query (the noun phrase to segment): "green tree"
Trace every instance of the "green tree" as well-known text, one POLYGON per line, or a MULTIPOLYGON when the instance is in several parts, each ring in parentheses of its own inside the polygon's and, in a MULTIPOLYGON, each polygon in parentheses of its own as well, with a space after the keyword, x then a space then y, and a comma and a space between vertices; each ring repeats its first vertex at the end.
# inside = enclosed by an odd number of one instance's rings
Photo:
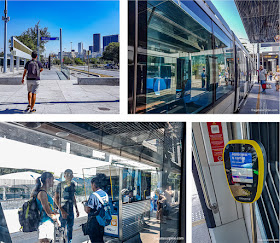
POLYGON ((54 65, 60 65, 60 60, 58 59, 54 59, 53 62, 54 65))
MULTIPOLYGON (((24 31, 21 35, 15 37, 21 42, 32 50, 37 50, 37 25, 35 25, 35 27, 28 28, 28 29, 24 31)), ((42 37, 50 37, 50 34, 47 27, 43 27, 45 28, 39 28, 41 38, 42 37)), ((41 51, 45 51, 45 44, 49 41, 44 41, 40 40, 40 49, 41 51)))
POLYGON ((77 65, 82 65, 85 63, 79 58, 75 58, 74 61, 77 65))
POLYGON ((90 58, 90 63, 95 64, 99 63, 98 62, 98 59, 96 58, 90 58))
POLYGON ((67 65, 68 64, 74 64, 74 60, 68 57, 64 57, 64 62, 63 63, 67 65))
POLYGON ((118 64, 119 62, 119 43, 112 42, 114 43, 111 43, 106 47, 104 52, 103 53, 102 59, 104 60, 113 61, 113 62, 118 64))

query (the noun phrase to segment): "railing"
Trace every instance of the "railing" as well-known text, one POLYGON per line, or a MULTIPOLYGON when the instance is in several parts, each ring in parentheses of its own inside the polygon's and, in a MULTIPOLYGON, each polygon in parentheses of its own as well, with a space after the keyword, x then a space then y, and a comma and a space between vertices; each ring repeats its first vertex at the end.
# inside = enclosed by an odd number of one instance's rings
POLYGON ((70 74, 71 76, 70 69, 69 68, 63 65, 61 67, 61 71, 65 76, 69 81, 70 79, 70 74))
POLYGON ((250 123, 250 139, 258 140, 263 144, 266 150, 268 163, 267 170, 267 174, 265 183, 261 198, 257 202, 258 215, 262 220, 261 225, 263 225, 264 231, 266 238, 270 242, 279 242, 279 228, 280 224, 279 219, 279 206, 280 202, 279 189, 279 177, 280 179, 279 170, 279 135, 279 127, 278 123, 250 123))

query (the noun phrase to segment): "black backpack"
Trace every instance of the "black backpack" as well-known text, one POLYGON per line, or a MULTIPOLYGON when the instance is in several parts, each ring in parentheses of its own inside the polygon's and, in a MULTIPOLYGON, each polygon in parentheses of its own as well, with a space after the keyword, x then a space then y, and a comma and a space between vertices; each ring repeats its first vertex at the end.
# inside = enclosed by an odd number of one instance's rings
POLYGON ((35 60, 33 60, 29 62, 28 67, 28 71, 27 78, 32 78, 32 79, 40 77, 40 70, 38 62, 35 60))
POLYGON ((29 201, 25 202, 21 208, 20 207, 18 213, 19 217, 19 221, 23 232, 30 232, 37 231, 39 226, 40 220, 41 215, 36 201, 37 196, 40 191, 37 194, 32 197, 29 201))

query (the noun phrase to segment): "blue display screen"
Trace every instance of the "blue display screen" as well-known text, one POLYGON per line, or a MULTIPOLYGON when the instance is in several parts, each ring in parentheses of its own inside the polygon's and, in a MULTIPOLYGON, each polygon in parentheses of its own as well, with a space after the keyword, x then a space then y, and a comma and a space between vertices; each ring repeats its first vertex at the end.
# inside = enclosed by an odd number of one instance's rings
POLYGON ((240 183, 238 182, 245 183, 253 183, 253 172, 252 165, 253 167, 252 160, 252 155, 251 153, 239 152, 230 152, 230 157, 232 176, 233 182, 240 183))

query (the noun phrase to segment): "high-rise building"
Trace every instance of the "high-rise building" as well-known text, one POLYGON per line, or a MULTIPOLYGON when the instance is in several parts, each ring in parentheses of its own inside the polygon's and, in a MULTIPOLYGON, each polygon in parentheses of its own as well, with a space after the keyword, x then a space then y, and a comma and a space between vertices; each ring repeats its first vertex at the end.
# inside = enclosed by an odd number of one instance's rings
POLYGON ((115 42, 119 42, 119 35, 111 35, 109 36, 103 36, 103 51, 105 51, 105 49, 110 43, 115 42))
POLYGON ((91 51, 92 54, 94 51, 94 50, 93 46, 89 46, 89 50, 91 51))
POLYGON ((78 53, 81 54, 83 53, 83 43, 81 42, 79 43, 78 44, 78 53))
POLYGON ((93 34, 93 52, 101 53, 100 52, 100 45, 101 47, 100 42, 100 34, 93 34))

